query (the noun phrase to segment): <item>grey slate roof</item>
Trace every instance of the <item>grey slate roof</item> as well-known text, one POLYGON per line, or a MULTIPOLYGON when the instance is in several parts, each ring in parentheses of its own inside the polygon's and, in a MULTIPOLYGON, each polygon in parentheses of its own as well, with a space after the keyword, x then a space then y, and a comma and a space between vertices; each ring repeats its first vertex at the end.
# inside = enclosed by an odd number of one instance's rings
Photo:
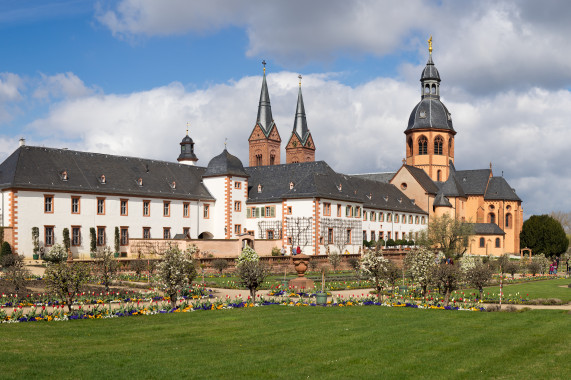
POLYGON ((309 130, 307 124, 306 117, 301 88, 301 84, 299 88, 295 118, 294 120, 293 133, 296 133, 302 145, 305 145, 307 139, 309 135, 309 130))
POLYGON ((487 190, 484 196, 484 200, 503 200, 522 201, 516 194, 514 189, 510 187, 506 180, 502 177, 491 177, 487 190))
POLYGON ((411 113, 406 131, 417 129, 441 129, 454 131, 451 115, 446 106, 442 103, 438 97, 424 97, 414 108, 411 113))
POLYGON ((225 149, 221 154, 211 159, 203 176, 205 177, 227 175, 234 175, 238 176, 247 177, 248 175, 245 171, 242 163, 237 157, 232 155, 225 149))
POLYGON ((432 59, 432 54, 430 54, 426 65, 422 72, 420 81, 429 80, 435 80, 439 82, 441 80, 437 69, 436 68, 432 59))
POLYGON ((363 207, 425 214, 425 212, 417 206, 393 185, 366 179, 360 177, 341 174, 336 172, 324 161, 311 162, 266 166, 246 167, 246 171, 249 175, 249 198, 248 203, 260 203, 279 202, 285 198, 291 199, 300 198, 312 198, 316 197, 334 200, 349 201, 363 203, 363 207), (262 191, 258 193, 258 185, 262 185, 262 191), (293 189, 289 189, 291 181, 294 185, 293 189))
POLYGON ((438 194, 439 188, 423 169, 419 168, 409 165, 403 165, 411 174, 423 188, 427 193, 432 194, 438 194))
POLYGON ((71 150, 28 146, 21 146, 0 165, 0 188, 36 189, 45 191, 88 192, 122 195, 146 196, 187 199, 214 199, 200 180, 206 168, 168 162, 138 158, 75 151, 71 150), (63 180, 62 172, 67 172, 67 181, 63 180), (101 183, 100 176, 105 175, 106 183, 101 183), (142 178, 142 187, 136 181, 142 178))
POLYGON ((433 204, 433 206, 438 207, 453 207, 451 203, 449 201, 443 194, 444 193, 439 193, 435 198, 433 204))
POLYGON ((458 180, 456 176, 456 172, 452 161, 450 161, 449 166, 449 175, 448 179, 444 182, 436 182, 436 184, 439 188, 441 193, 445 196, 466 197, 466 195, 463 189, 462 185, 458 180))
POLYGON ((505 235, 505 233, 497 224, 493 223, 467 223, 473 226, 473 233, 479 235, 505 235))
POLYGON ((351 174, 351 176, 358 178, 366 179, 374 181, 386 183, 390 183, 390 180, 393 178, 396 173, 394 172, 387 172, 383 173, 378 173, 356 174, 351 174))
POLYGON ((475 170, 460 170, 456 172, 456 176, 460 183, 461 183, 465 193, 468 195, 483 195, 486 191, 488 184, 488 180, 491 174, 489 169, 479 169, 475 170))
POLYGON ((183 160, 190 161, 198 161, 198 159, 195 154, 194 151, 194 143, 192 139, 187 134, 182 140, 180 144, 181 146, 181 152, 177 160, 179 161, 183 160))
POLYGON ((270 100, 266 79, 265 71, 264 70, 262 85, 256 122, 261 126, 263 131, 267 137, 270 133, 274 125, 274 121, 272 116, 270 100))

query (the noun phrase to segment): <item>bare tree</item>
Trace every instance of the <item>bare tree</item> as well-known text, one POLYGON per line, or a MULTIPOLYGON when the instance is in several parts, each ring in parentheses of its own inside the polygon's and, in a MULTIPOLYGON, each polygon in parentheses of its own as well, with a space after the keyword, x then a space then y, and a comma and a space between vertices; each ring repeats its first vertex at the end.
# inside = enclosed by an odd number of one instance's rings
POLYGON ((436 247, 443 251, 446 257, 460 256, 466 252, 468 245, 469 236, 473 234, 473 228, 471 224, 463 222, 461 220, 453 218, 447 214, 440 217, 433 217, 430 222, 427 229, 420 234, 419 244, 430 247, 436 247))
POLYGON ((304 247, 312 244, 313 240, 312 233, 313 217, 286 217, 286 230, 287 236, 291 238, 292 246, 294 250, 296 246, 304 247))
POLYGON ((104 248, 99 250, 96 254, 95 264, 95 269, 101 280, 101 282, 105 287, 106 291, 109 291, 109 288, 118 270, 118 261, 114 258, 114 254, 108 246, 104 248))
POLYGON ((566 212, 560 211, 552 211, 550 215, 560 223, 564 230, 567 235, 571 235, 571 211, 566 212))

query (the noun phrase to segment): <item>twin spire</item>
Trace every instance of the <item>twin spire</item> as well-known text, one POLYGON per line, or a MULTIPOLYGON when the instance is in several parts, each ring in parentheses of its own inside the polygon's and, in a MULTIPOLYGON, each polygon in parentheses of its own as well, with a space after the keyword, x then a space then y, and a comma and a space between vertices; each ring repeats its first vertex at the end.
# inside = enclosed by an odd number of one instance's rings
MULTIPOLYGON (((250 166, 259 166, 280 164, 281 139, 277 130, 271 111, 271 107, 265 69, 266 62, 262 61, 263 67, 263 77, 257 116, 256 124, 249 138, 250 148, 250 166)), ((301 88, 301 75, 299 75, 299 87, 297 105, 292 133, 286 148, 286 163, 314 161, 315 149, 307 124, 306 116, 301 88)))

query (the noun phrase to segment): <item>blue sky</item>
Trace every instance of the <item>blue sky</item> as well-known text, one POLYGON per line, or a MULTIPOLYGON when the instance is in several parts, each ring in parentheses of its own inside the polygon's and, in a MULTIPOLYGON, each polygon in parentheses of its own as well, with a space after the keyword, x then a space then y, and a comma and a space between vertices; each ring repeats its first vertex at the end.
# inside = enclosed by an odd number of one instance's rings
POLYGON ((452 114, 456 131, 456 166, 460 169, 486 168, 492 162, 495 175, 503 174, 524 201, 525 215, 571 210, 569 154, 571 107, 571 48, 569 40, 571 8, 565 1, 434 1, 413 0, 405 2, 362 0, 352 2, 329 0, 275 2, 235 0, 188 1, 178 0, 60 1, 21 0, 0 2, 0 160, 16 149, 19 137, 25 137, 29 144, 174 160, 188 121, 201 166, 220 151, 227 137, 229 150, 246 162, 248 136, 255 120, 261 75, 261 60, 266 59, 273 114, 283 140, 291 134, 297 91, 297 74, 303 74, 303 90, 309 126, 317 147, 317 156, 342 173, 396 171, 404 155, 404 132, 410 112, 419 100, 419 77, 427 57, 426 38, 434 36, 434 59, 442 78, 441 96, 452 114))

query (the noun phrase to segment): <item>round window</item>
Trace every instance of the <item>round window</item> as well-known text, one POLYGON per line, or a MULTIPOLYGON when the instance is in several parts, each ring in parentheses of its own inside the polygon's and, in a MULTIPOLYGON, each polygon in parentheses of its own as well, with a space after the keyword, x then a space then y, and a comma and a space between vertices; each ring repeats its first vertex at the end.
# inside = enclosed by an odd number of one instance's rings
POLYGON ((406 190, 407 188, 407 184, 405 183, 401 183, 401 188, 402 190, 406 190))

